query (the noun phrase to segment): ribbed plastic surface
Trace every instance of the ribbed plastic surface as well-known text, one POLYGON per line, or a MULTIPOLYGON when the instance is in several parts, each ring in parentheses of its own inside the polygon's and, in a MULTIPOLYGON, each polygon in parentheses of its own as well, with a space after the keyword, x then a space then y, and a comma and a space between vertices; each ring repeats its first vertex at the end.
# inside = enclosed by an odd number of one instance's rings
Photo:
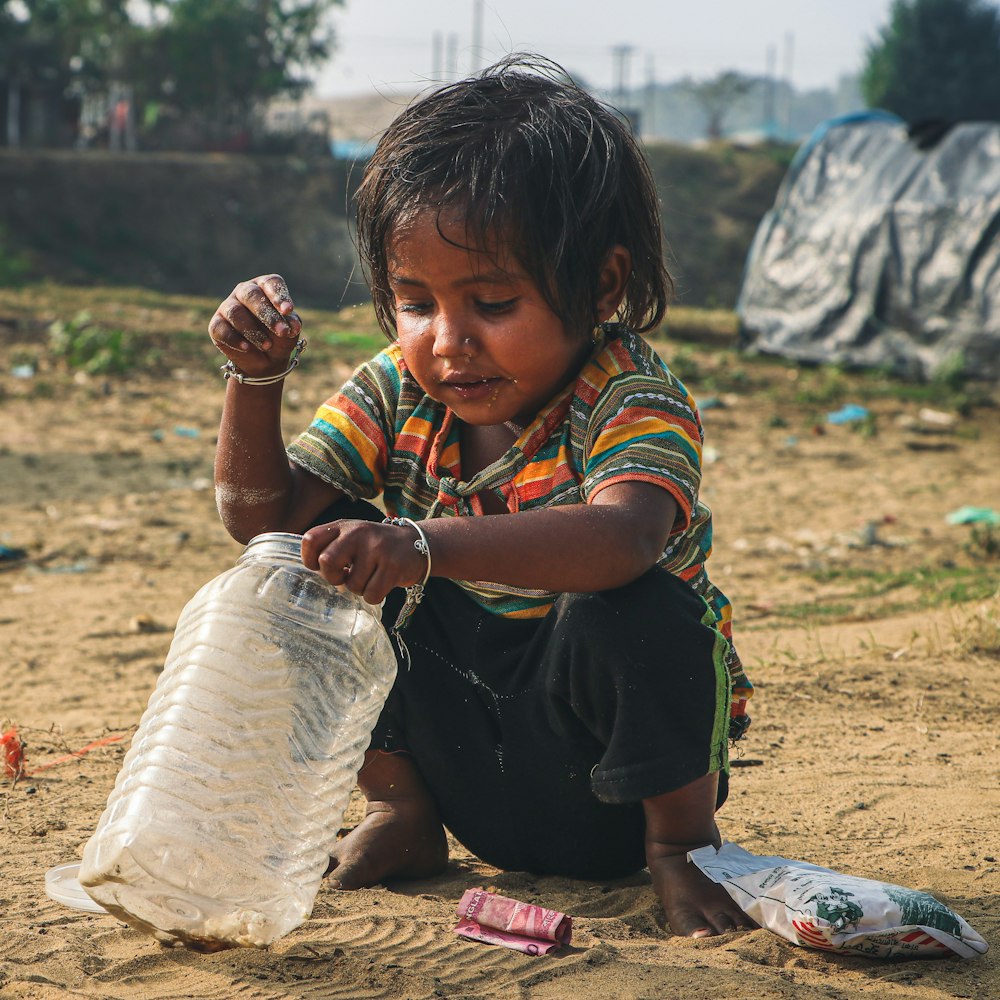
POLYGON ((337 590, 299 562, 300 535, 270 534, 252 540, 235 567, 204 586, 182 611, 166 662, 96 830, 85 849, 79 880, 92 898, 114 914, 167 943, 182 943, 208 950, 238 945, 265 946, 308 918, 375 723, 395 677, 396 659, 377 610, 349 593, 337 590))

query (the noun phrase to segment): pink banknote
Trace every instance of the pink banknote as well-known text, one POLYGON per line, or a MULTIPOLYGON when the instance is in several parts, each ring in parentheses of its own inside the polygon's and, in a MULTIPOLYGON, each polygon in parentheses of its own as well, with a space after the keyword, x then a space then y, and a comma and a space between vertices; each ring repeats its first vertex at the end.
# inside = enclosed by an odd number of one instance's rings
POLYGON ((454 929, 457 934, 470 939, 492 944, 499 944, 532 955, 543 955, 562 944, 570 944, 573 917, 557 911, 522 902, 477 888, 466 890, 456 911, 460 921, 454 929))

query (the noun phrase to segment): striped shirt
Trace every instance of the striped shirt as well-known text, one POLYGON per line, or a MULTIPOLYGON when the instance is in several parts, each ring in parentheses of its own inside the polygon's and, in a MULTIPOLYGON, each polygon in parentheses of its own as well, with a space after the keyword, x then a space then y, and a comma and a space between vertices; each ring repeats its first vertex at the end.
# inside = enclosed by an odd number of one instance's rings
MULTIPOLYGON (((462 478, 458 422, 449 408, 429 397, 408 371, 396 343, 359 368, 340 391, 319 408, 310 426, 289 445, 289 459, 354 499, 373 499, 381 495, 388 514, 420 520, 435 517, 475 516, 484 513, 479 493, 489 488, 514 512, 589 502, 604 488, 623 481, 648 482, 667 490, 677 502, 678 514, 659 565, 688 582, 705 599, 720 631, 731 641, 731 605, 709 580, 704 566, 712 547, 711 511, 699 501, 703 431, 694 400, 644 339, 622 326, 609 324, 574 382, 558 393, 523 431, 508 452, 467 481, 462 478)), ((557 594, 484 581, 457 581, 477 603, 495 614, 516 618, 539 618, 548 611, 557 594)), ((751 689, 733 650, 728 668, 744 702, 751 689)))

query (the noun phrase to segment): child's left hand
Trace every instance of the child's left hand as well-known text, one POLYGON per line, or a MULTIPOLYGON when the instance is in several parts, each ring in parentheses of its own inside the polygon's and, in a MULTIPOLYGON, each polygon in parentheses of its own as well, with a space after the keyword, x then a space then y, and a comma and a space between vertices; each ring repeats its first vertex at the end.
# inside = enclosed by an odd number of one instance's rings
POLYGON ((371 604, 379 604, 393 588, 417 583, 423 580, 427 569, 426 557, 413 548, 417 535, 411 527, 360 520, 342 520, 310 528, 302 538, 302 562, 309 568, 317 571, 331 584, 342 586, 371 604))

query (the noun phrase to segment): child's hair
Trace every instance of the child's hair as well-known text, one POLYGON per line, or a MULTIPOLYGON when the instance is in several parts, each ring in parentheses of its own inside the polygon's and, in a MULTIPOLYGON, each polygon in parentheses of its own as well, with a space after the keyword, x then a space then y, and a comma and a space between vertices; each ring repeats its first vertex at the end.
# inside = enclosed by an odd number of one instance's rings
POLYGON ((574 83, 558 65, 538 57, 511 56, 473 77, 441 88, 403 111, 386 130, 366 167, 356 196, 358 246, 381 328, 392 339, 395 331, 395 308, 387 276, 389 244, 398 225, 420 210, 457 208, 464 216, 469 247, 508 246, 571 335, 587 336, 595 327, 599 274, 610 250, 619 243, 631 251, 632 267, 617 317, 637 331, 648 331, 662 320, 673 286, 665 266, 659 202, 651 172, 627 123, 574 83))

